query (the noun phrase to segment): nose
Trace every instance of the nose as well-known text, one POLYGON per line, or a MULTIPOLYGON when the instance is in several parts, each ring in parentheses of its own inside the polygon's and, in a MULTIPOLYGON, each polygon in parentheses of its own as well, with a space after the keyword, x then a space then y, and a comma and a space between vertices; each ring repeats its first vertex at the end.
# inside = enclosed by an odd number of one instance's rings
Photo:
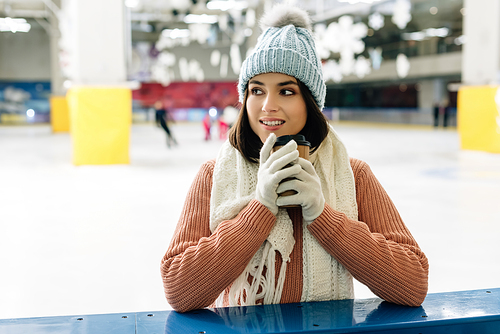
POLYGON ((274 112, 278 110, 279 108, 278 102, 276 97, 271 94, 268 94, 265 99, 262 107, 262 111, 267 112, 274 112))

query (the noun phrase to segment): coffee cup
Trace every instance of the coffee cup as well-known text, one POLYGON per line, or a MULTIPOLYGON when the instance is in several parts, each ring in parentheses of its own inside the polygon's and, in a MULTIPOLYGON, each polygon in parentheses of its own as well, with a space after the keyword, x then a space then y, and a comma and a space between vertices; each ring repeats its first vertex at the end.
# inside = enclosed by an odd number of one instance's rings
MULTIPOLYGON (((272 150, 273 153, 280 149, 282 147, 286 145, 289 141, 294 140, 297 144, 297 149, 299 153, 299 157, 303 158, 307 160, 309 159, 309 152, 311 144, 307 141, 303 135, 297 134, 299 135, 287 135, 281 136, 277 138, 272 150)), ((288 196, 298 193, 294 190, 289 190, 277 195, 281 196, 288 196)), ((300 207, 300 205, 288 205, 282 207, 300 207)), ((286 178, 281 182, 288 181, 294 178, 286 178)), ((290 166, 286 165, 285 168, 290 166)))

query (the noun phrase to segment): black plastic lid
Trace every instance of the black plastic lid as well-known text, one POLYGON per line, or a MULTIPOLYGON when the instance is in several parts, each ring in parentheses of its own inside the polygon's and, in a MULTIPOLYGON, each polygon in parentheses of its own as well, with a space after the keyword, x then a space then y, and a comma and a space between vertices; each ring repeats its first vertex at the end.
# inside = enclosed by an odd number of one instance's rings
POLYGON ((296 134, 298 135, 286 135, 278 137, 274 145, 274 147, 279 146, 283 146, 287 144, 290 140, 294 140, 299 146, 309 146, 310 148, 311 144, 304 138, 306 137, 300 134, 296 134))

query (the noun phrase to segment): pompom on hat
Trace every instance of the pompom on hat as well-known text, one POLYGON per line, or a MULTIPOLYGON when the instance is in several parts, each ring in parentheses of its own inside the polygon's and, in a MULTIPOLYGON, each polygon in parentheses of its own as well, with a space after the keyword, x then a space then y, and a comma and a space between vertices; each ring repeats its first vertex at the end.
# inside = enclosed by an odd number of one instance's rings
POLYGON ((318 56, 311 30, 311 20, 306 11, 292 6, 280 4, 275 6, 262 17, 261 26, 263 30, 253 51, 244 61, 240 72, 238 85, 239 101, 243 102, 245 91, 249 80, 254 76, 265 73, 280 73, 292 76, 299 80, 307 86, 312 94, 320 110, 324 107, 326 88, 323 77, 321 63, 318 56))

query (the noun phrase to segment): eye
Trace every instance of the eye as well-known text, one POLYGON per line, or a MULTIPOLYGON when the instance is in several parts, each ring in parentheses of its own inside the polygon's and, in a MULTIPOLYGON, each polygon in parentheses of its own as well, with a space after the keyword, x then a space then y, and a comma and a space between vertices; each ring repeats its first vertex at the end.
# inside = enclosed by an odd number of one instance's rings
POLYGON ((289 89, 282 89, 281 92, 281 94, 287 96, 293 95, 296 93, 293 90, 289 89))
POLYGON ((262 90, 258 88, 253 88, 250 90, 252 95, 259 95, 263 94, 262 90))

